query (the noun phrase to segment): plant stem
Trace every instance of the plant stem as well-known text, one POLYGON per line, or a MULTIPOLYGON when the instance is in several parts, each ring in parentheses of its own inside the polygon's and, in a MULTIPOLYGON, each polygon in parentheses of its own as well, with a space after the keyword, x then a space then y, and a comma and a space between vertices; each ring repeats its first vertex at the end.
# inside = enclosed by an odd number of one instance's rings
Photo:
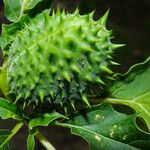
POLYGON ((36 135, 35 134, 36 137, 47 150, 56 150, 50 142, 48 141, 47 140, 42 134, 38 131, 36 135))
POLYGON ((54 124, 56 125, 56 126, 68 128, 69 126, 68 125, 64 123, 60 123, 57 121, 56 120, 54 124))
POLYGON ((19 123, 15 126, 11 132, 11 133, 6 139, 0 146, 0 149, 3 148, 4 145, 8 143, 11 138, 19 131, 24 124, 25 123, 21 122, 19 123))
POLYGON ((112 104, 126 104, 126 100, 121 100, 113 98, 107 98, 106 101, 112 104))

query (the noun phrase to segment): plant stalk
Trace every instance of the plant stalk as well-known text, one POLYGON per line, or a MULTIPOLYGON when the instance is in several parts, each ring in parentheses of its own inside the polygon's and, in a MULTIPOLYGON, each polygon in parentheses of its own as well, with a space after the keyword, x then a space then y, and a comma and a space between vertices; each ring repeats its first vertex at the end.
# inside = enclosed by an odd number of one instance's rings
POLYGON ((11 133, 6 139, 0 146, 0 149, 3 148, 4 145, 8 143, 13 136, 21 129, 24 124, 25 123, 21 122, 19 123, 15 126, 11 132, 11 133))
POLYGON ((35 134, 36 137, 47 150, 56 150, 50 142, 38 131, 36 135, 35 134))

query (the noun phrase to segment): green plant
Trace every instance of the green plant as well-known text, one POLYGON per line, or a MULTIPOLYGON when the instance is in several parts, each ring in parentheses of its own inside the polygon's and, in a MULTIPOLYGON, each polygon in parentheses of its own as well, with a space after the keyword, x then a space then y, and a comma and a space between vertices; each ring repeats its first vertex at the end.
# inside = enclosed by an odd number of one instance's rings
POLYGON ((60 10, 54 11, 45 10, 41 12, 32 11, 37 7, 41 6, 44 7, 42 0, 24 1, 24 3, 15 0, 9 1, 4 0, 5 6, 5 12, 8 19, 14 23, 2 26, 2 32, 0 42, 3 53, 4 62, 0 72, 0 115, 2 119, 14 119, 19 122, 12 131, 4 130, 0 130, 0 145, 1 149, 9 149, 9 141, 20 129, 24 125, 28 126, 29 134, 27 141, 27 149, 33 150, 35 145, 34 137, 38 139, 46 149, 51 150, 55 149, 38 130, 39 126, 55 125, 70 128, 72 133, 82 137, 89 143, 92 150, 107 149, 121 150, 124 149, 149 149, 150 147, 150 90, 150 56, 145 62, 137 64, 131 67, 127 73, 123 74, 113 73, 109 68, 113 65, 118 65, 112 59, 114 50, 124 45, 121 44, 112 44, 110 40, 111 38, 111 31, 106 30, 106 24, 108 12, 97 21, 93 21, 93 12, 87 15, 79 15, 78 9, 72 14, 60 10), (118 112, 112 108, 112 104, 116 104, 127 105, 135 110, 135 114, 129 115, 118 112), (147 132, 142 130, 136 125, 136 117, 142 118, 148 130, 147 132))

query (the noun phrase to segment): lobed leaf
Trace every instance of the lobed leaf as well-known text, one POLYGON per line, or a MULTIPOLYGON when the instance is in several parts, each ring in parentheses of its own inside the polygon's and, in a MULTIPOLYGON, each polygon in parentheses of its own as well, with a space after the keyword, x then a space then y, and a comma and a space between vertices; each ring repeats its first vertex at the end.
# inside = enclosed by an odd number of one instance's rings
POLYGON ((128 72, 123 75, 119 74, 117 75, 118 81, 114 82, 109 88, 110 96, 107 100, 112 103, 122 104, 127 105, 134 109, 138 114, 138 116, 142 117, 145 121, 150 131, 150 56, 145 62, 137 64, 130 68, 128 72))
POLYGON ((139 129, 136 124, 135 121, 136 116, 134 115, 130 115, 122 114, 112 109, 111 105, 108 104, 108 103, 104 103, 96 106, 94 106, 90 109, 88 108, 74 114, 74 115, 70 116, 70 120, 62 123, 58 123, 58 125, 60 125, 71 128, 71 132, 76 135, 80 136, 86 140, 90 145, 90 149, 93 150, 100 150, 98 149, 107 150, 136 150, 143 147, 143 143, 147 143, 148 148, 150 148, 150 134, 147 133, 139 129), (138 144, 135 142, 140 141, 138 144))
MULTIPOLYGON (((4 142, 9 135, 10 133, 10 131, 8 130, 3 129, 3 131, 1 128, 0 133, 0 145, 4 142)), ((7 144, 3 146, 3 150, 10 150, 9 145, 10 144, 7 144)))
POLYGON ((10 118, 18 120, 22 120, 21 117, 20 111, 18 111, 17 106, 10 102, 5 99, 1 98, 0 99, 0 117, 3 119, 9 119, 10 118))
POLYGON ((66 117, 56 112, 51 112, 53 113, 47 113, 43 114, 40 116, 32 119, 29 123, 29 128, 32 128, 38 126, 48 126, 50 123, 59 118, 66 118, 66 117))
POLYGON ((2 27, 2 33, 0 39, 0 45, 3 50, 6 46, 7 45, 11 42, 15 40, 14 39, 18 33, 18 31, 20 31, 26 26, 30 23, 30 19, 29 16, 25 15, 25 16, 21 18, 19 22, 14 23, 7 25, 3 24, 2 27))
MULTIPOLYGON (((50 10, 44 10, 46 11, 42 11, 44 12, 38 15, 33 19, 28 15, 24 15, 19 21, 8 25, 4 24, 2 26, 2 31, 0 39, 0 45, 3 50, 4 54, 5 52, 5 51, 9 50, 12 42, 14 42, 15 39, 21 36, 23 35, 21 34, 26 34, 23 32, 27 32, 26 31, 30 33, 31 34, 35 32, 35 28, 37 25, 40 30, 43 26, 43 25, 45 22, 44 14, 46 13, 49 14, 50 10), (32 29, 32 30, 29 31, 29 25, 32 29)), ((27 40, 26 38, 25 42, 27 40)))
POLYGON ((8 20, 12 21, 10 22, 15 22, 19 21, 24 14, 24 12, 33 8, 40 2, 44 0, 4 0, 5 10, 5 14, 8 20))

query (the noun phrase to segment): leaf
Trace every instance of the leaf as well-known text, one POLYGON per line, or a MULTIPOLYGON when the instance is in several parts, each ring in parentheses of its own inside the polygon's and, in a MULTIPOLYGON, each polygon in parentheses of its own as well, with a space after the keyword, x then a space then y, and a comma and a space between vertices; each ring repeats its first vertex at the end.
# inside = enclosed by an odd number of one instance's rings
POLYGON ((24 124, 24 122, 19 122, 13 129, 7 137, 5 140, 4 138, 4 140, 0 145, 0 149, 4 147, 12 138, 22 127, 24 124))
MULTIPOLYGON (((3 24, 2 27, 2 33, 0 39, 0 45, 2 49, 3 49, 5 53, 10 49, 11 45, 11 43, 15 41, 15 39, 20 37, 21 36, 23 35, 21 34, 29 34, 27 33, 31 34, 35 32, 40 32, 35 29, 41 30, 45 24, 46 22, 45 18, 45 14, 48 14, 48 16, 50 12, 49 8, 48 10, 46 10, 41 13, 33 18, 32 18, 27 15, 23 16, 18 22, 10 24, 11 25, 7 25, 3 24)), ((25 41, 28 40, 27 38, 25 41)))
POLYGON ((66 117, 56 112, 51 112, 53 113, 47 113, 40 115, 40 116, 33 119, 29 122, 29 128, 33 129, 32 128, 34 127, 39 126, 48 126, 50 123, 59 118, 66 118, 66 117))
POLYGON ((25 26, 26 25, 30 23, 30 19, 29 16, 25 15, 25 16, 21 18, 19 22, 13 23, 9 25, 7 25, 3 24, 2 27, 2 33, 0 39, 0 44, 2 49, 3 49, 7 46, 6 45, 13 41, 16 36, 18 33, 18 31, 21 31, 25 26))
POLYGON ((135 109, 139 116, 143 118, 147 124, 150 131, 150 56, 145 62, 138 64, 137 64, 130 68, 128 72, 123 75, 118 74, 117 76, 118 80, 117 82, 113 82, 115 83, 109 88, 110 96, 112 98, 108 98, 107 100, 112 103, 122 104, 127 105, 134 109, 135 109))
POLYGON ((9 84, 7 80, 7 66, 5 64, 4 62, 3 67, 0 67, 0 90, 2 94, 0 95, 0 97, 3 97, 1 95, 4 95, 8 92, 10 87, 9 88, 9 84))
POLYGON ((10 102, 2 98, 0 98, 0 115, 2 119, 7 119, 12 118, 18 120, 22 120, 21 117, 20 111, 17 109, 17 106, 10 102))
POLYGON ((35 145, 35 141, 34 137, 37 133, 37 131, 35 131, 31 130, 27 139, 27 149, 30 150, 34 150, 35 145))
POLYGON ((94 106, 90 109, 88 108, 78 112, 70 116, 70 120, 62 123, 58 123, 58 121, 56 124, 61 126, 70 127, 73 134, 80 136, 86 140, 90 145, 90 149, 93 150, 136 150, 141 147, 144 142, 147 143, 149 150, 150 148, 150 134, 147 133, 139 129, 136 124, 135 121, 136 116, 134 115, 130 115, 122 114, 112 109, 111 105, 107 103, 102 103, 102 104, 95 106, 94 106), (137 141, 141 141, 141 146, 140 144, 138 145, 134 144, 135 147, 132 146, 132 143, 137 141))
POLYGON ((29 134, 27 141, 27 149, 30 150, 34 150, 35 144, 34 135, 33 134, 29 134))
MULTIPOLYGON (((1 128, 0 133, 0 145, 4 142, 9 135, 10 133, 10 131, 8 130, 3 129, 3 131, 1 128)), ((3 150, 10 150, 9 145, 10 144, 7 144, 3 146, 3 150)))
POLYGON ((19 21, 24 14, 24 12, 33 8, 40 2, 44 0, 4 0, 5 10, 5 14, 8 20, 12 21, 10 22, 15 22, 19 21))

